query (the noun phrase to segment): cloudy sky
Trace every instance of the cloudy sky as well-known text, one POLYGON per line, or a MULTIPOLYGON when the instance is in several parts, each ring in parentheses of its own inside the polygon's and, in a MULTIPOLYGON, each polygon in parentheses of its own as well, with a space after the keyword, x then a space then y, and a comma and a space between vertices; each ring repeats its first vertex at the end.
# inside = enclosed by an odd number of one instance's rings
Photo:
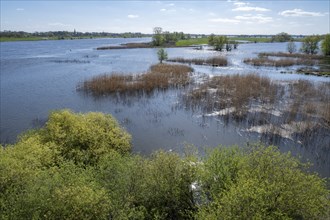
POLYGON ((34 32, 39 31, 55 31, 59 30, 89 32, 133 32, 152 33, 152 29, 157 26, 169 31, 182 31, 186 33, 221 34, 276 34, 280 32, 286 32, 290 34, 322 34, 329 33, 329 13, 330 9, 329 0, 295 0, 291 1, 279 0, 255 0, 245 1, 241 0, 187 1, 180 0, 172 1, 134 1, 130 0, 116 1, 107 0, 99 1, 89 1, 85 0, 75 1, 54 0, 50 1, 23 1, 1 0, 1 31, 5 30, 34 32))

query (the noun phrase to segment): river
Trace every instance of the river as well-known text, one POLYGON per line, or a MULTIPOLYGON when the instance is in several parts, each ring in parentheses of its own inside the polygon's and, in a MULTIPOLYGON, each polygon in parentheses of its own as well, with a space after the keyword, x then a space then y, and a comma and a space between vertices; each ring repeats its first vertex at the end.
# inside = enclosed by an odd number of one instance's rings
MULTIPOLYGON (((193 144, 201 150, 220 145, 243 145, 263 140, 260 134, 246 131, 244 127, 238 126, 234 123, 226 123, 217 117, 201 117, 200 114, 180 106, 179 101, 181 92, 177 90, 171 90, 164 92, 155 92, 151 97, 137 97, 117 98, 109 97, 95 98, 77 91, 78 84, 99 74, 118 72, 122 74, 146 72, 151 65, 157 63, 157 49, 136 49, 96 50, 95 48, 102 46, 116 45, 129 42, 148 42, 148 37, 139 39, 94 39, 20 42, 1 42, 1 100, 0 115, 1 123, 1 144, 15 143, 18 135, 30 129, 42 126, 47 119, 48 114, 53 110, 66 108, 78 112, 98 111, 112 114, 132 136, 133 151, 143 154, 148 154, 158 149, 171 150, 181 152, 186 144, 193 144)), ((330 82, 329 78, 291 74, 284 74, 280 72, 292 72, 295 67, 285 68, 258 68, 242 63, 244 58, 256 57, 259 52, 277 52, 286 50, 286 43, 258 43, 256 44, 240 44, 237 49, 230 52, 222 52, 221 56, 227 56, 229 61, 229 67, 193 66, 195 73, 210 75, 239 74, 255 73, 267 75, 271 80, 282 81, 295 81, 299 79, 304 79, 315 82, 330 82)), ((293 140, 283 138, 277 142, 282 152, 290 151, 295 155, 302 155, 304 160, 310 160, 316 164, 312 169, 326 177, 330 177, 329 162, 330 154, 328 150, 323 156, 318 152, 312 151, 293 140)), ((183 57, 188 58, 213 56, 219 53, 207 49, 199 50, 192 48, 167 48, 168 57, 183 57)), ((330 145, 327 138, 325 145, 330 145)))

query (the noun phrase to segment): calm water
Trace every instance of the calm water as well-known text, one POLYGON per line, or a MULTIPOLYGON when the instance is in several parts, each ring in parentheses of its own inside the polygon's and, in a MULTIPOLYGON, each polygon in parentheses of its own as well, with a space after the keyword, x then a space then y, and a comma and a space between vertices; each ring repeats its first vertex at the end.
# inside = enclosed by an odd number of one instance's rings
MULTIPOLYGON (((210 147, 220 145, 244 145, 248 142, 265 141, 260 135, 249 132, 245 132, 243 128, 233 123, 226 124, 220 119, 212 117, 202 117, 196 112, 180 107, 179 102, 180 91, 174 90, 163 92, 157 92, 150 97, 139 97, 115 98, 107 97, 96 99, 76 91, 76 87, 79 83, 96 75, 105 73, 118 72, 124 74, 145 72, 153 64, 157 63, 157 49, 104 50, 100 51, 94 49, 99 46, 116 45, 127 42, 143 42, 150 41, 150 39, 90 39, 84 40, 45 41, 29 42, 13 42, 1 43, 1 130, 1 144, 15 142, 17 135, 29 129, 37 127, 44 123, 51 110, 67 108, 77 112, 97 111, 112 114, 132 134, 133 150, 146 155, 157 149, 173 150, 180 152, 185 144, 193 144, 200 148, 210 147)), ((326 78, 293 74, 281 74, 280 71, 292 71, 292 68, 255 68, 247 65, 242 62, 244 58, 257 56, 257 52, 267 52, 286 51, 286 43, 260 44, 240 44, 237 50, 220 54, 229 58, 230 66, 218 68, 193 66, 196 73, 203 73, 208 75, 257 73, 266 75, 275 80, 288 80, 307 79, 313 81, 330 81, 330 78, 326 78)), ((316 164, 313 169, 317 171, 323 176, 330 177, 329 164, 329 152, 322 154, 309 149, 291 140, 282 139, 277 142, 282 151, 292 151, 294 155, 301 154, 304 159, 309 159, 316 164)), ((188 58, 214 56, 217 52, 206 50, 196 50, 192 48, 172 48, 167 50, 169 58, 182 57, 188 58)))

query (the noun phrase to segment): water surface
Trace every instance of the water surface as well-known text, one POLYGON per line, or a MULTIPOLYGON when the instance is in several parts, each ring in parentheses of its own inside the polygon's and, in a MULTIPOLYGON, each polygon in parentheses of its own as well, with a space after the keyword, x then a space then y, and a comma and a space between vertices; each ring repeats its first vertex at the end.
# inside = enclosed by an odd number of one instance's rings
MULTIPOLYGON (((268 138, 256 133, 246 131, 246 127, 233 123, 227 123, 220 118, 214 117, 201 117, 200 113, 182 107, 179 102, 182 90, 170 90, 166 92, 155 92, 151 97, 133 97, 119 98, 109 97, 95 98, 84 94, 76 90, 77 85, 83 81, 99 74, 117 72, 124 74, 146 72, 151 65, 157 63, 157 49, 95 50, 99 46, 117 45, 128 42, 145 42, 151 39, 96 39, 74 40, 22 42, 1 42, 1 106, 0 110, 1 128, 1 144, 14 143, 18 135, 27 130, 42 125, 51 111, 66 108, 79 112, 97 111, 112 114, 132 135, 133 151, 148 154, 158 149, 172 150, 180 152, 185 144, 193 144, 201 149, 220 145, 243 145, 257 141, 272 142, 268 138)), ((169 57, 199 58, 219 55, 228 57, 230 65, 226 67, 219 67, 193 66, 197 75, 245 74, 255 73, 269 76, 272 80, 281 81, 294 81, 300 79, 305 79, 315 82, 330 82, 329 78, 291 74, 282 74, 283 71, 292 72, 298 67, 280 68, 256 68, 243 63, 243 59, 257 56, 258 52, 269 52, 286 51, 286 43, 259 43, 257 44, 245 44, 239 45, 238 49, 230 52, 216 52, 208 50, 197 50, 193 48, 172 48, 166 49, 169 57)), ((322 153, 305 147, 294 141, 286 139, 279 139, 276 143, 284 151, 292 151, 294 155, 301 154, 304 159, 309 159, 316 164, 314 169, 324 176, 330 176, 329 165, 329 152, 322 153)))

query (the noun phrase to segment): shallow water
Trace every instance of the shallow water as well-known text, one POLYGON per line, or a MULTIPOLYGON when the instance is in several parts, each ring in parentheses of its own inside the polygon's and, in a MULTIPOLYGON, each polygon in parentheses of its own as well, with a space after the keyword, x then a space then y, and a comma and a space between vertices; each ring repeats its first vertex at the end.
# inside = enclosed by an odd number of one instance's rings
MULTIPOLYGON (((50 111, 57 109, 67 108, 77 112, 99 111, 113 114, 117 119, 132 135, 133 148, 135 152, 146 154, 158 149, 172 150, 181 152, 185 144, 193 144, 201 149, 219 145, 243 145, 258 141, 278 144, 282 151, 292 151, 294 155, 301 154, 304 160, 308 159, 316 164, 313 170, 317 171, 323 176, 330 177, 329 149, 324 152, 308 148, 292 140, 279 138, 275 142, 272 138, 253 132, 248 132, 246 127, 233 122, 227 123, 220 117, 201 117, 200 112, 184 108, 179 102, 182 90, 170 90, 166 92, 155 92, 151 97, 109 97, 95 98, 76 91, 77 84, 98 74, 117 72, 124 74, 146 72, 151 65, 157 63, 157 49, 95 50, 99 46, 117 45, 128 42, 145 42, 151 39, 88 39, 79 40, 20 42, 11 42, 1 43, 1 98, 0 117, 1 121, 0 136, 2 144, 15 142, 17 135, 29 129, 40 126, 45 122, 50 111)), ((196 50, 192 48, 172 48, 166 49, 170 58, 178 57, 197 58, 212 56, 219 54, 228 57, 230 65, 226 67, 219 67, 193 66, 197 75, 201 74, 214 75, 255 73, 268 76, 274 80, 289 81, 301 79, 305 79, 317 82, 330 82, 329 78, 291 74, 281 74, 281 71, 293 71, 298 67, 280 68, 256 68, 243 63, 243 58, 256 57, 258 52, 269 52, 286 51, 286 43, 259 43, 257 44, 242 44, 234 51, 221 53, 208 50, 196 50)), ((323 145, 328 145, 328 138, 323 145)))

